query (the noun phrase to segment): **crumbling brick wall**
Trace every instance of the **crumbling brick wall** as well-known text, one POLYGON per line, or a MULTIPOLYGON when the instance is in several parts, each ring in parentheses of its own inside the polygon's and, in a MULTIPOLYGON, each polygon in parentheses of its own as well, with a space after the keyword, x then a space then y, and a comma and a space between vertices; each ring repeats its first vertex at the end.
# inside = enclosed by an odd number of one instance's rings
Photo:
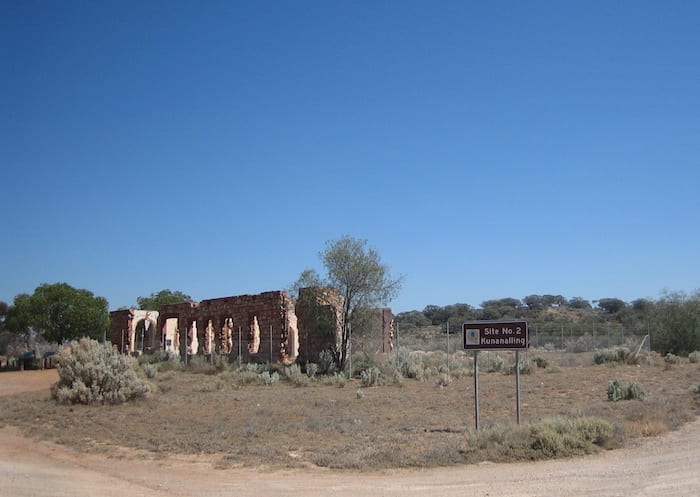
POLYGON ((159 314, 158 311, 150 310, 125 309, 110 312, 110 327, 108 333, 108 337, 111 343, 117 346, 121 352, 126 354, 148 352, 152 350, 152 345, 157 339, 158 334, 156 326, 159 314))
MULTIPOLYGON (((336 351, 341 339, 342 298, 338 290, 330 287, 301 288, 296 303, 283 291, 272 291, 254 295, 244 295, 204 300, 198 303, 190 302, 162 305, 158 311, 122 310, 112 312, 109 339, 125 353, 135 352, 137 323, 153 322, 139 336, 139 351, 152 352, 168 347, 179 352, 180 356, 218 354, 227 355, 230 360, 246 362, 281 362, 286 364, 316 362, 322 350, 336 351), (171 344, 166 343, 166 333, 170 334, 171 344)), ((372 311, 381 325, 382 346, 380 350, 390 351, 393 345, 393 315, 388 307, 372 311)))
POLYGON ((189 303, 165 305, 161 307, 158 329, 163 330, 167 319, 178 319, 179 343, 180 355, 197 353, 202 354, 213 352, 226 355, 234 360, 240 357, 243 362, 278 362, 291 363, 296 360, 297 334, 293 303, 284 291, 273 291, 254 295, 244 295, 204 300, 198 303, 189 303), (187 341, 182 339, 187 333, 187 341))
POLYGON ((324 350, 335 352, 342 339, 341 332, 342 298, 337 289, 329 287, 300 288, 295 308, 298 322, 300 344, 299 349, 299 362, 303 364, 307 362, 317 362, 319 353, 324 350))
POLYGON ((133 312, 129 309, 124 309, 110 312, 110 327, 108 333, 108 338, 111 343, 119 348, 120 352, 127 353, 131 350, 131 333, 129 332, 132 328, 133 312))

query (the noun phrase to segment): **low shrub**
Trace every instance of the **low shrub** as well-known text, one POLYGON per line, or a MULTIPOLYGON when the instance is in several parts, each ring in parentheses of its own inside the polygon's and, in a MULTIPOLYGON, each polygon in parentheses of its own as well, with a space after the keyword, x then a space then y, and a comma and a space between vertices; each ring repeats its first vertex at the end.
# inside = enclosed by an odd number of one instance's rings
POLYGON ((439 369, 445 366, 447 362, 447 354, 443 351, 430 351, 425 354, 423 362, 426 368, 428 367, 433 368, 439 369))
MULTIPOLYGON (((533 369, 532 364, 530 360, 525 360, 521 359, 519 362, 519 370, 521 374, 531 374, 534 372, 533 369)), ((507 374, 515 374, 516 370, 516 364, 514 363, 504 372, 507 374)))
POLYGON ((142 367, 145 374, 147 378, 152 379, 156 377, 158 372, 158 366, 155 364, 144 364, 142 367))
POLYGON ((510 461, 531 459, 535 460, 577 456, 594 453, 601 449, 610 447, 614 442, 615 428, 609 421, 598 417, 566 418, 556 417, 517 427, 513 426, 497 425, 468 435, 465 449, 460 451, 468 462, 477 462, 483 460, 493 460, 510 461))
POLYGON ((608 385, 607 396, 610 401, 629 400, 644 400, 645 394, 644 390, 641 384, 633 381, 628 383, 620 380, 615 380, 608 385))
POLYGON ((263 365, 252 363, 247 363, 242 365, 234 370, 230 370, 223 373, 222 377, 233 382, 236 385, 264 384, 263 378, 260 376, 264 371, 269 373, 263 365))
POLYGON ((284 368, 284 374, 286 379, 296 386, 307 386, 311 381, 311 377, 301 371, 301 367, 297 364, 293 364, 284 368))
POLYGON ((404 349, 399 350, 399 371, 403 377, 421 380, 426 379, 426 371, 423 360, 424 353, 420 352, 411 352, 404 349))
POLYGON ((60 350, 57 368, 60 380, 51 387, 51 396, 60 403, 105 404, 119 404, 130 400, 147 396, 151 391, 151 385, 137 376, 136 372, 137 362, 134 358, 119 353, 116 348, 88 338, 84 338, 79 341, 74 341, 60 350))
POLYGON ((366 370, 365 370, 360 373, 362 385, 365 387, 370 387, 379 385, 381 374, 380 370, 376 367, 372 367, 366 370))
POLYGON ((138 363, 142 365, 145 364, 154 364, 171 361, 176 363, 179 362, 179 356, 171 351, 158 350, 148 354, 143 354, 138 357, 138 363))
POLYGON ((306 366, 305 367, 305 371, 308 377, 312 378, 315 377, 319 370, 319 368, 318 364, 314 363, 307 362, 306 366))
POLYGON ((442 388, 449 386, 449 385, 452 381, 450 376, 446 374, 441 374, 436 382, 436 386, 442 388))
POLYGON ((537 367, 540 368, 544 369, 548 367, 549 363, 544 357, 540 356, 536 356, 532 358, 532 362, 534 362, 537 367))
POLYGON ((322 376, 320 379, 321 383, 326 386, 334 386, 338 388, 344 388, 347 380, 344 375, 338 373, 334 373, 336 374, 322 376))
POLYGON ((185 365, 186 369, 190 372, 198 374, 207 374, 211 375, 215 374, 220 371, 217 365, 213 362, 213 358, 208 357, 201 355, 194 355, 189 357, 187 362, 185 365))
POLYGON ((609 349, 603 349, 594 353, 593 358, 594 364, 603 364, 620 363, 624 364, 630 361, 632 354, 630 350, 626 347, 617 347, 609 349))
POLYGON ((350 376, 355 377, 361 374, 362 372, 378 366, 376 359, 372 356, 368 354, 363 352, 363 353, 354 354, 352 357, 352 366, 353 370, 350 376))
POLYGON ((700 351, 694 351, 688 355, 688 358, 691 363, 696 363, 700 362, 700 351))
POLYGON ((567 352, 580 353, 589 352, 595 350, 595 340, 593 336, 589 333, 585 333, 584 335, 579 337, 576 339, 570 339, 566 341, 565 348, 567 352))
POLYGON ((317 362, 318 366, 318 373, 325 375, 332 374, 335 369, 335 360, 333 352, 329 350, 324 350, 319 353, 317 362))
POLYGON ((279 374, 275 371, 271 373, 268 371, 264 371, 258 374, 258 378, 260 379, 262 383, 269 386, 278 382, 280 378, 279 374))
POLYGON ((664 363, 667 365, 675 365, 680 363, 680 358, 676 355, 671 353, 667 353, 664 357, 664 363))
POLYGON ((546 373, 559 373, 561 372, 561 368, 560 366, 556 364, 551 364, 553 365, 549 365, 545 370, 546 373))
POLYGON ((496 352, 487 351, 486 353, 479 353, 477 360, 479 369, 488 372, 499 372, 503 371, 505 366, 506 362, 504 358, 500 353, 496 352))
POLYGON ((545 458, 550 458, 589 454, 604 446, 613 437, 614 429, 611 423, 601 418, 586 417, 573 419, 557 418, 544 420, 531 426, 530 431, 530 447, 536 452, 538 457, 545 458))

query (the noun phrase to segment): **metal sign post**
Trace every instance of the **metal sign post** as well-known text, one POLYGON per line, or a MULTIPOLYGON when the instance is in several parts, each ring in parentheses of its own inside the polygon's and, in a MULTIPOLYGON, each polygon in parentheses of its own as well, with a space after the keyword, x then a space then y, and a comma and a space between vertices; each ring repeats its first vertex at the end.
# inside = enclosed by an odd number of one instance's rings
POLYGON ((478 431, 480 428, 479 405, 479 393, 478 370, 478 350, 474 350, 474 363, 473 367, 474 385, 475 407, 475 429, 478 431))
POLYGON ((520 425, 521 419, 520 385, 520 361, 519 350, 516 350, 515 355, 516 363, 515 361, 516 387, 516 414, 517 424, 520 425))
POLYGON ((463 350, 474 350, 474 368, 475 422, 477 431, 480 426, 478 390, 478 352, 482 350, 515 350, 516 400, 516 412, 517 424, 521 423, 520 378, 520 360, 519 351, 528 347, 528 327, 526 321, 476 321, 463 323, 463 350))

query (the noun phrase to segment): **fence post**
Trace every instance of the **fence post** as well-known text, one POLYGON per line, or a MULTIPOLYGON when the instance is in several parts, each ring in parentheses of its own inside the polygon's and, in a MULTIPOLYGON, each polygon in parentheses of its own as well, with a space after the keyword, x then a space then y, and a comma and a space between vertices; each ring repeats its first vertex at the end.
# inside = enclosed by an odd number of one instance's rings
POLYGON ((450 377, 450 350, 449 345, 450 331, 449 322, 448 320, 446 328, 447 334, 447 374, 448 380, 450 377))

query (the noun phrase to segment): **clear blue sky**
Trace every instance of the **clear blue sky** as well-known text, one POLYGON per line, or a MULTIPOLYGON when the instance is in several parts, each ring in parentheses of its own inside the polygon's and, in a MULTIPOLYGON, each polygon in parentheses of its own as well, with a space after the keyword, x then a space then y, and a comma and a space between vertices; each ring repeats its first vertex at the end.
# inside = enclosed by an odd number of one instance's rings
POLYGON ((396 312, 461 302, 477 305, 488 299, 550 293, 587 299, 657 297, 664 289, 691 292, 700 285, 700 2, 690 1, 257 1, 0 1, 0 213, 0 300, 9 301, 41 284, 63 281, 107 298, 111 309, 136 303, 136 298, 164 288, 184 291, 197 300, 286 288, 307 266, 323 271, 317 255, 326 242, 346 234, 369 241, 395 275, 405 276, 404 288, 392 305, 396 312))

